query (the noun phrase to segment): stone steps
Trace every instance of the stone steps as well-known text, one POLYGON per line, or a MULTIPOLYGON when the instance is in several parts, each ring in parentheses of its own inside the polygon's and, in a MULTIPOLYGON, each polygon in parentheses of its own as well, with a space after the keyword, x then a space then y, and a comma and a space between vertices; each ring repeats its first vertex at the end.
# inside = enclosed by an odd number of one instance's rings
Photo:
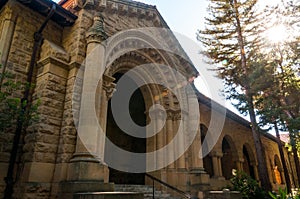
POLYGON ((86 193, 75 193, 73 199, 143 199, 144 197, 142 193, 124 192, 88 192, 86 193))
MULTIPOLYGON (((144 199, 153 199, 153 190, 152 186, 146 185, 136 185, 120 184, 116 184, 115 187, 115 191, 122 192, 132 192, 143 193, 144 195, 144 199)), ((182 199, 179 197, 171 196, 170 194, 163 191, 156 190, 155 189, 154 194, 155 199, 182 199)))

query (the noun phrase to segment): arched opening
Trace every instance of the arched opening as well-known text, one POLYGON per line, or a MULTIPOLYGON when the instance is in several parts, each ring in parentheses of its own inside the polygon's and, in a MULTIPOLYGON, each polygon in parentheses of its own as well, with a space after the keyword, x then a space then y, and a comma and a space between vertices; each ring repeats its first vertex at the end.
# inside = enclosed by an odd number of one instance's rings
POLYGON ((255 179, 255 176, 253 162, 254 162, 253 157, 250 156, 250 152, 247 151, 251 149, 248 149, 244 144, 243 149, 243 160, 244 158, 243 167, 243 171, 246 173, 254 179, 255 179))
MULTIPOLYGON (((213 165, 211 156, 208 154, 204 157, 203 158, 203 166, 205 170, 209 175, 211 178, 214 174, 213 169, 213 165)), ((201 147, 202 145, 204 140, 207 133, 208 129, 204 124, 200 124, 201 140, 201 147)))
MULTIPOLYGON (((109 140, 120 148, 124 150, 136 153, 146 153, 146 138, 138 138, 127 134, 117 125, 111 110, 111 99, 108 103, 107 116, 106 135, 109 140)), ((137 89, 133 94, 130 99, 129 106, 129 110, 131 118, 137 125, 144 126, 146 125, 145 102, 141 89, 137 89)), ((145 175, 142 173, 129 173, 116 170, 112 168, 109 168, 109 181, 118 184, 145 184, 145 175)), ((146 159, 142 160, 145 162, 138 162, 140 163, 133 162, 129 159, 119 163, 128 165, 127 166, 139 164, 137 165, 146 167, 146 159)), ((123 73, 117 73, 112 76, 116 79, 114 83, 117 84, 116 88, 116 92, 118 92, 118 81, 123 75, 123 73)), ((114 151, 109 151, 106 147, 105 152, 105 157, 113 156, 114 151)), ((130 84, 135 84, 135 82, 127 77, 124 78, 128 78, 127 83, 130 84)), ((141 134, 146 135, 146 131, 144 132, 138 132, 141 134)))
POLYGON ((235 165, 233 159, 234 158, 233 153, 234 149, 233 148, 230 144, 230 142, 228 136, 226 136, 223 138, 222 145, 222 150, 223 156, 221 160, 222 164, 222 172, 225 179, 228 180, 233 177, 233 176, 232 172, 234 168, 235 170, 235 165))
POLYGON ((273 170, 276 184, 283 184, 282 175, 282 171, 283 171, 281 163, 279 158, 278 155, 275 155, 274 158, 274 166, 273 170))

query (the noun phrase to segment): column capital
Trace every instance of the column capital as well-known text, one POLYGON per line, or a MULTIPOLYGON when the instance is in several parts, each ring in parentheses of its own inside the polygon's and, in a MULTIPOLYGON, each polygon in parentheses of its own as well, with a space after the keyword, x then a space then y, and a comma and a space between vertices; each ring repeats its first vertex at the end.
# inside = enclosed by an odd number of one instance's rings
POLYGON ((104 29, 104 19, 101 13, 97 13, 93 20, 93 24, 87 32, 86 35, 87 44, 92 43, 100 43, 105 40, 106 40, 108 36, 107 35, 104 29))
POLYGON ((223 157, 223 153, 219 151, 211 151, 209 155, 212 157, 217 157, 222 158, 223 157))
POLYGON ((175 121, 176 120, 180 120, 181 118, 181 111, 177 109, 168 109, 166 110, 167 114, 167 120, 171 120, 175 121))

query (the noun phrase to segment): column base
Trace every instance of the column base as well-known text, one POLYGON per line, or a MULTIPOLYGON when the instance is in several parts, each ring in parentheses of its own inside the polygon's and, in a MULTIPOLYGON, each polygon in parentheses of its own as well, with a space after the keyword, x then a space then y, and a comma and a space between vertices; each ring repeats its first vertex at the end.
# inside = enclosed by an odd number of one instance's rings
POLYGON ((190 189, 191 195, 195 198, 203 199, 204 197, 203 191, 207 191, 209 188, 209 174, 206 173, 204 169, 205 168, 195 168, 190 171, 189 170, 190 180, 190 189))
POLYGON ((190 182, 191 186, 197 185, 208 186, 209 184, 209 174, 206 173, 204 168, 199 168, 197 169, 191 169, 193 170, 189 171, 190 177, 190 182))
POLYGON ((104 162, 99 159, 97 159, 93 156, 90 154, 75 154, 73 158, 71 160, 68 167, 68 171, 67 180, 70 181, 99 181, 104 183, 108 183, 109 179, 109 171, 108 167, 104 162))

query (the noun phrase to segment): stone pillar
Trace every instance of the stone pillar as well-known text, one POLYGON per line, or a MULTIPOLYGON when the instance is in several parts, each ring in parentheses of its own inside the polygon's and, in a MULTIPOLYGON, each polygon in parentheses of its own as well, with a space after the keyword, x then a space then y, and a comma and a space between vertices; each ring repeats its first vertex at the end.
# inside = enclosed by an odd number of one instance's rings
POLYGON ((239 159, 236 161, 236 165, 237 171, 243 171, 243 167, 244 159, 240 158, 242 159, 239 159))
POLYGON ((200 123, 200 116, 199 109, 198 100, 194 93, 194 90, 188 87, 186 89, 186 93, 188 96, 188 111, 187 115, 182 116, 186 126, 185 133, 188 136, 185 136, 187 143, 192 143, 191 147, 192 153, 192 167, 189 173, 190 188, 189 186, 192 198, 203 198, 203 192, 208 189, 209 181, 209 175, 205 171, 203 167, 203 158, 200 159, 200 153, 202 153, 201 146, 201 142, 200 123), (195 132, 197 134, 193 137, 195 132))
POLYGON ((218 161, 219 175, 220 177, 225 178, 223 177, 222 164, 221 159, 223 156, 223 155, 221 152, 218 157, 218 161))
POLYGON ((214 175, 213 177, 215 178, 219 178, 224 179, 222 172, 222 168, 221 159, 223 155, 222 152, 212 151, 210 154, 212 158, 213 167, 214 175))
MULTIPOLYGON (((173 121, 174 115, 172 110, 168 110, 167 113, 166 130, 166 144, 168 144, 172 141, 174 136, 173 121)), ((176 146, 172 145, 170 150, 167 151, 167 153, 166 157, 168 163, 170 160, 174 160, 175 153, 174 155, 174 153, 175 147, 176 146)), ((168 167, 170 169, 174 169, 175 167, 175 165, 173 161, 168 167)))
MULTIPOLYGON (((61 49, 61 47, 45 39, 41 48, 40 59, 37 65, 37 71, 36 84, 33 96, 33 105, 37 100, 41 101, 38 107, 38 112, 39 120, 28 128, 24 140, 25 141, 23 149, 24 155, 24 161, 23 174, 20 181, 24 189, 24 197, 28 196, 31 194, 36 194, 36 196, 42 192, 49 194, 51 189, 52 189, 51 184, 53 181, 60 136, 61 125, 63 118, 63 112, 65 100, 66 89, 66 85, 69 71, 68 70, 69 55, 65 51, 56 49, 61 49), (41 187, 38 189, 33 189, 37 186, 41 187)), ((49 197, 49 195, 45 195, 45 197, 49 197)))
MULTIPOLYGON (((96 102, 100 102, 96 104, 96 111, 98 111, 98 114, 97 114, 101 128, 106 134, 107 114, 108 102, 112 96, 115 90, 116 84, 112 82, 114 82, 115 78, 105 75, 103 75, 103 78, 101 82, 98 82, 101 84, 102 81, 102 86, 103 87, 99 86, 97 94, 96 102), (97 98, 101 97, 100 98, 100 99, 97 98)), ((98 139, 97 150, 97 154, 99 154, 99 156, 104 158, 105 148, 105 139, 98 139)))
MULTIPOLYGON (((79 115, 78 130, 76 149, 72 159, 70 161, 68 172, 68 181, 77 181, 75 189, 73 184, 66 185, 73 187, 73 191, 80 191, 83 187, 87 188, 83 191, 101 191, 109 189, 111 188, 103 185, 109 181, 109 171, 108 166, 104 163, 105 133, 100 127, 97 114, 95 108, 101 105, 105 105, 105 102, 101 102, 101 100, 107 101, 104 96, 98 96, 104 93, 97 89, 99 77, 104 73, 105 67, 104 63, 105 55, 105 47, 102 42, 107 37, 104 31, 104 21, 103 16, 99 15, 94 17, 94 21, 92 26, 88 31, 86 35, 87 45, 86 59, 84 73, 82 83, 81 103, 79 115), (97 101, 98 105, 95 103, 96 95, 100 101, 97 101), (92 185, 85 186, 87 182, 92 182, 92 185), (82 186, 78 186, 78 182, 82 184, 82 186)), ((104 115, 104 108, 103 111, 99 113, 104 115)))
POLYGON ((174 185, 178 183, 176 168, 175 159, 175 155, 176 143, 174 142, 172 142, 176 133, 176 126, 175 128, 173 122, 175 119, 174 114, 174 110, 172 109, 168 109, 167 111, 166 130, 166 143, 164 143, 170 147, 168 151, 166 153, 166 160, 167 162, 171 162, 172 163, 168 165, 166 172, 166 181, 170 184, 174 185))
MULTIPOLYGON (((177 132, 174 133, 178 133, 180 134, 177 136, 179 136, 178 143, 176 143, 176 148, 179 148, 176 150, 183 151, 184 151, 185 139, 184 135, 183 135, 184 131, 185 131, 184 126, 188 124, 184 124, 185 122, 183 118, 184 116, 180 115, 182 114, 180 110, 179 110, 177 111, 176 111, 174 116, 175 118, 176 127, 178 128, 177 132), (183 133, 180 133, 178 132, 183 132, 183 133), (179 124, 182 123, 181 125, 179 124)), ((177 169, 186 169, 185 164, 185 154, 182 154, 178 160, 177 161, 177 169)))
MULTIPOLYGON (((2 68, 0 71, 4 71, 5 69, 9 53, 12 40, 16 23, 17 16, 15 12, 12 12, 14 11, 10 9, 10 5, 9 7, 8 5, 4 11, 6 13, 4 16, 3 24, 2 25, 2 29, 0 37, 0 61, 1 66, 2 64, 2 68)), ((0 84, 1 86, 1 82, 0 84)))
POLYGON ((259 181, 259 177, 257 167, 258 166, 256 162, 254 161, 252 162, 251 163, 251 164, 253 167, 255 180, 259 181))

